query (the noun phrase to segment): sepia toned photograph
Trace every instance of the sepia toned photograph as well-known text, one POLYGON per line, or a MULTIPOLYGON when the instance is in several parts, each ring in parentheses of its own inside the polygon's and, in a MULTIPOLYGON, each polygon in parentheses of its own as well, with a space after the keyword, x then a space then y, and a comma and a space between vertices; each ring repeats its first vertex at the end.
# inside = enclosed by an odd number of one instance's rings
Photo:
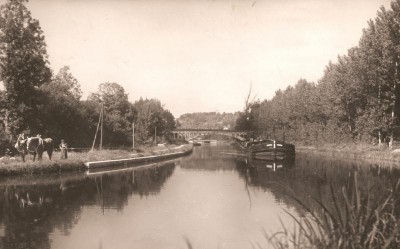
POLYGON ((400 249, 400 0, 14 0, 0 0, 0 249, 364 249, 400 249))

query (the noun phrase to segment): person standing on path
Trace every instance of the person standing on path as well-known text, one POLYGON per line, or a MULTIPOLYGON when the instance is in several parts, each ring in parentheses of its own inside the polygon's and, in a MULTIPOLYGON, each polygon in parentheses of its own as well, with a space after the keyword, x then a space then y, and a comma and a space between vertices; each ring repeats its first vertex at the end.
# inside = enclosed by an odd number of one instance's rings
POLYGON ((61 159, 66 159, 68 158, 67 151, 67 144, 63 138, 61 141, 61 145, 60 143, 59 147, 61 150, 61 159))

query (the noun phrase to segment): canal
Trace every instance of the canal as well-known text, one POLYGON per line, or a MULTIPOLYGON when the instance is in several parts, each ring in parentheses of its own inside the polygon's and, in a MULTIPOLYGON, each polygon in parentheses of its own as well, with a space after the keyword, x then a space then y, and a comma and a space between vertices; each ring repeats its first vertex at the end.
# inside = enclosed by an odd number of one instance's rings
POLYGON ((332 190, 339 194, 343 187, 349 184, 356 171, 361 190, 368 192, 372 200, 377 198, 400 179, 400 172, 394 168, 380 165, 298 153, 294 161, 280 162, 250 162, 240 156, 233 146, 228 145, 205 145, 195 148, 192 154, 186 157, 166 162, 128 170, 104 173, 94 172, 87 174, 78 174, 14 177, 0 178, 0 248, 53 248, 60 249, 83 248, 87 249, 130 248, 249 248, 270 248, 265 235, 282 230, 282 222, 287 229, 292 227, 294 223, 291 216, 300 217, 304 215, 304 210, 298 201, 306 205, 312 210, 318 210, 318 205, 312 200, 317 197, 329 206, 333 204, 330 197, 332 190))

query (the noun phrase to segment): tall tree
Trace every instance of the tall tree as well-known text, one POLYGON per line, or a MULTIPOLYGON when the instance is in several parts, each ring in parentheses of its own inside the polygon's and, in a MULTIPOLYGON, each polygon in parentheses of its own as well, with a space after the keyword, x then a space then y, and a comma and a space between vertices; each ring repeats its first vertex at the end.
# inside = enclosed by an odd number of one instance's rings
POLYGON ((88 102, 92 102, 92 104, 86 104, 87 107, 97 105, 97 110, 96 115, 99 115, 101 104, 104 108, 104 138, 103 143, 107 146, 115 146, 130 145, 132 140, 132 128, 133 114, 132 107, 128 100, 128 95, 122 86, 117 83, 111 82, 106 82, 99 85, 97 92, 89 95, 88 102))
POLYGON ((41 116, 46 124, 45 130, 42 131, 45 136, 50 136, 57 141, 63 139, 67 139, 69 145, 76 147, 80 147, 84 145, 89 145, 91 141, 88 136, 88 132, 91 126, 90 120, 86 113, 84 106, 80 100, 81 92, 79 83, 69 70, 69 67, 66 66, 61 68, 55 77, 48 83, 43 85, 40 89, 43 93, 43 97, 46 103, 44 107, 44 111, 41 116))
POLYGON ((381 64, 384 69, 382 76, 384 82, 382 98, 385 110, 385 118, 389 139, 389 146, 392 146, 394 138, 394 131, 398 125, 398 110, 395 108, 399 106, 398 102, 400 97, 398 84, 400 77, 399 78, 400 55, 400 26, 399 21, 400 1, 393 1, 391 4, 391 10, 387 10, 382 7, 375 20, 382 46, 382 53, 381 64))
POLYGON ((69 96, 79 101, 82 95, 82 91, 80 87, 80 85, 77 80, 72 74, 70 71, 70 67, 69 66, 66 66, 62 67, 54 78, 48 85, 49 88, 52 88, 53 91, 61 93, 66 96, 69 96))
POLYGON ((258 123, 256 121, 258 117, 259 112, 260 102, 259 101, 255 101, 255 97, 256 96, 252 97, 252 85, 251 83, 248 94, 245 100, 245 104, 244 109, 241 113, 240 111, 238 118, 236 120, 235 129, 240 130, 247 130, 252 131, 257 130, 257 125, 258 123))
POLYGON ((109 113, 120 114, 124 114, 129 111, 130 105, 129 106, 128 96, 123 87, 117 83, 113 82, 106 82, 99 85, 97 92, 89 95, 88 99, 96 102, 100 104, 101 102, 104 106, 105 110, 109 113))
POLYGON ((4 83, 6 94, 7 111, 3 119, 6 125, 7 131, 13 133, 24 129, 35 130, 39 130, 41 125, 38 119, 41 106, 43 105, 38 87, 50 81, 51 75, 46 48, 45 38, 39 24, 38 20, 32 18, 30 11, 26 8, 25 4, 28 0, 8 0, 5 4, 0 7, 0 79, 4 83))
POLYGON ((155 134, 155 130, 157 130, 157 136, 161 135, 166 136, 168 132, 175 128, 175 120, 172 114, 167 110, 165 110, 160 101, 156 99, 140 99, 134 103, 134 108, 136 112, 135 122, 135 126, 137 130, 135 133, 140 141, 145 142, 149 142, 155 134))

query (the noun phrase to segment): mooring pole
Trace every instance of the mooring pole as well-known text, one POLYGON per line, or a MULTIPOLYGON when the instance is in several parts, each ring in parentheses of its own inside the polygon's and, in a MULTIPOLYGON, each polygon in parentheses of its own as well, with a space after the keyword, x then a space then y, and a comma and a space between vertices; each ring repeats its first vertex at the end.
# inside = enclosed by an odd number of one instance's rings
POLYGON ((100 150, 102 150, 103 136, 103 128, 104 112, 104 106, 102 102, 101 115, 101 127, 100 142, 100 150))
POLYGON ((134 134, 135 136, 134 129, 134 122, 132 122, 132 139, 133 137, 132 146, 133 150, 135 146, 135 138, 134 134))
POLYGON ((155 137, 154 138, 155 144, 157 144, 156 137, 157 135, 156 134, 157 130, 155 126, 155 137))
POLYGON ((101 112, 100 110, 99 121, 98 122, 96 131, 92 146, 91 150, 93 151, 94 147, 98 132, 101 120, 101 112))

